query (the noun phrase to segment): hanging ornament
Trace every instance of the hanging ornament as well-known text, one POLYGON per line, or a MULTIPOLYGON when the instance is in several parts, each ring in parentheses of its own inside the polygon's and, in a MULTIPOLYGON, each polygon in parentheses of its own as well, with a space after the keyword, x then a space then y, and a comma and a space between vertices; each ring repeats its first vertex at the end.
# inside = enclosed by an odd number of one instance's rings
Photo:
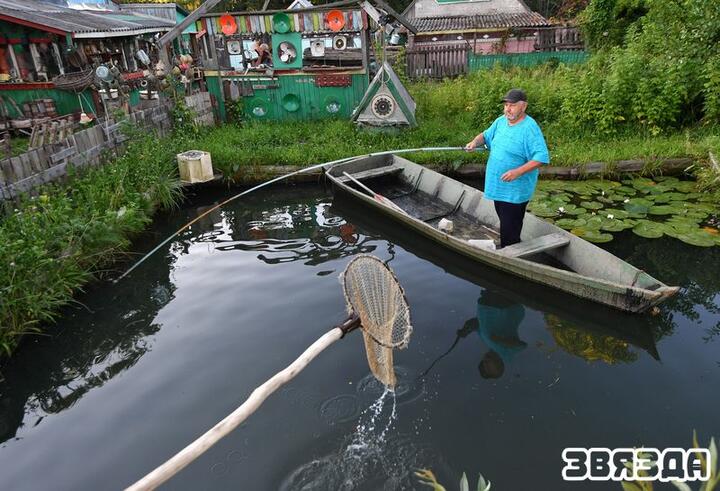
POLYGON ((219 22, 223 34, 227 35, 231 35, 237 33, 237 25, 234 17, 228 14, 226 14, 220 17, 219 22))

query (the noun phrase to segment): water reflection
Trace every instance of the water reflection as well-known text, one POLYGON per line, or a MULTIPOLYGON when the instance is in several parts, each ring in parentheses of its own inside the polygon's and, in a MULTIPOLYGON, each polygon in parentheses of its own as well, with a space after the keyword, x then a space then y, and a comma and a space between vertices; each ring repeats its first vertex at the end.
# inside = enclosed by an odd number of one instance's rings
POLYGON ((63 320, 51 337, 27 337, 19 351, 3 368, 3 379, 0 383, 0 443, 13 438, 24 424, 38 424, 46 415, 60 412, 71 407, 90 391, 103 385, 120 373, 135 365, 143 355, 151 349, 149 338, 160 330, 160 326, 154 322, 157 312, 174 297, 175 287, 169 279, 172 257, 157 255, 152 267, 139 270, 131 281, 120 283, 110 298, 93 296, 94 286, 89 287, 86 295, 82 296, 83 305, 66 308, 62 314, 63 320))
POLYGON ((717 268, 720 263, 720 247, 700 248, 687 245, 678 240, 666 237, 653 240, 643 240, 629 233, 608 244, 608 249, 638 267, 646 270, 670 284, 681 285, 682 292, 659 306, 660 312, 654 323, 660 336, 671 334, 677 326, 677 317, 681 316, 693 321, 699 321, 704 311, 718 321, 705 328, 711 340, 720 332, 720 275, 717 268))
POLYGON ((352 224, 346 223, 344 219, 329 212, 330 203, 319 200, 314 203, 300 202, 266 209, 249 207, 224 210, 215 220, 211 229, 205 230, 203 234, 193 237, 192 243, 212 243, 215 251, 259 251, 257 258, 268 264, 279 264, 300 261, 307 265, 312 266, 361 253, 370 253, 376 249, 376 245, 369 244, 374 238, 364 236, 358 232, 352 224))
MULTIPOLYGON (((547 327, 559 347, 572 354, 588 360, 603 360, 609 363, 635 361, 638 355, 629 348, 640 348, 659 361, 656 341, 672 332, 673 319, 670 311, 662 310, 656 316, 627 314, 577 298, 560 295, 540 285, 520 280, 440 247, 434 242, 408 230, 401 231, 373 209, 338 195, 333 204, 335 212, 366 230, 370 230, 402 247, 415 255, 430 261, 455 276, 466 279, 482 287, 489 300, 484 301, 482 295, 478 303, 478 320, 487 318, 486 327, 478 321, 478 327, 486 330, 481 336, 489 348, 498 347, 492 336, 492 330, 507 331, 509 343, 515 347, 500 347, 500 351, 492 349, 487 356, 486 367, 492 373, 498 373, 522 342, 517 336, 513 324, 524 315, 524 306, 543 312, 547 327)), ((469 331, 467 326, 459 331, 453 346, 469 331)))
MULTIPOLYGON (((592 437, 585 429, 597 427, 598 414, 614 415, 609 393, 656 409, 665 418, 683 418, 700 428, 712 426, 708 402, 693 399, 693 392, 710 391, 716 356, 692 341, 716 342, 720 337, 718 298, 720 250, 695 249, 675 241, 617 240, 609 244, 613 251, 663 280, 683 286, 683 294, 662 305, 657 316, 626 315, 557 294, 461 258, 398 227, 354 202, 349 208, 309 187, 307 191, 284 189, 207 215, 117 286, 93 285, 79 299, 84 305, 67 308, 52 338, 28 338, 16 357, 3 367, 4 380, 0 384, 0 440, 24 437, 22 444, 6 443, 4 458, 11 478, 31 489, 47 488, 50 477, 65 476, 72 485, 85 478, 91 487, 103 487, 89 473, 100 474, 110 487, 121 487, 148 468, 147 462, 177 450, 169 435, 179 434, 179 417, 216 411, 220 415, 236 402, 222 397, 181 408, 172 418, 146 409, 162 405, 159 396, 136 395, 138 402, 111 416, 89 434, 74 439, 59 421, 95 416, 104 409, 99 399, 115 404, 126 395, 114 385, 87 396, 133 366, 131 373, 117 384, 147 386, 145 377, 160 372, 165 396, 198 374, 205 359, 198 355, 193 371, 170 373, 179 366, 158 355, 163 348, 177 360, 175 346, 188 346, 185 355, 203 345, 210 368, 222 360, 233 370, 252 359, 253 368, 237 374, 252 387, 258 373, 273 373, 307 344, 301 329, 274 330, 290 324, 295 316, 326 318, 333 308, 318 314, 304 306, 309 300, 295 291, 306 286, 328 293, 337 283, 316 277, 333 274, 347 256, 374 251, 395 262, 393 266, 415 281, 414 291, 431 299, 433 290, 454 287, 465 296, 437 301, 465 312, 452 319, 451 332, 429 329, 450 317, 426 307, 425 318, 417 316, 418 344, 402 354, 396 398, 402 414, 384 448, 363 472, 366 489, 409 489, 415 484, 409 468, 431 466, 453 480, 458 470, 475 468, 476 463, 459 460, 468 455, 492 458, 477 441, 497 449, 506 441, 525 438, 534 455, 550 454, 544 433, 519 425, 524 433, 512 433, 498 421, 532 421, 529 415, 573 413, 573 419, 548 419, 546 428, 556 435, 592 437), (263 284, 278 288, 252 297, 295 296, 298 310, 276 309, 263 319, 263 330, 226 329, 217 337, 186 322, 184 330, 159 324, 160 319, 184 315, 181 298, 197 287, 197 274, 206 264, 227 265, 239 259, 275 276, 263 284), (113 461, 86 466, 98 448, 124 431, 139 413, 161 430, 134 455, 118 461, 119 449, 132 448, 128 440, 103 456, 113 461), (569 367, 562 377, 569 391, 532 391, 536 380, 555 376, 538 349, 524 348, 525 340, 534 347, 539 338, 574 356, 551 360, 569 367), (27 461, 48 467, 69 441, 74 445, 72 462, 65 471, 32 476, 27 461), (280 331, 282 342, 269 352, 247 347, 264 334, 271 337, 280 331), (476 369, 481 357, 488 357, 486 374, 504 373, 498 384, 480 383, 476 369), (231 361, 225 346, 245 345, 243 355, 231 361), (660 358, 655 344, 662 339, 663 365, 646 357, 660 358), (469 339, 453 358, 442 358, 458 346, 461 339, 469 339), (538 395, 536 408, 516 401, 529 401, 528 393, 538 395), (470 382, 459 377, 457 368, 469 371, 470 382), (293 276, 308 271, 314 283, 293 276), (596 387, 612 383, 612 392, 590 389, 596 387), (667 386, 682 396, 667 396, 662 389, 667 386), (423 258, 443 268, 450 276, 426 264, 423 258), (487 410, 479 425, 477 406, 487 410), (579 359, 597 364, 587 371, 579 359), (183 256, 199 251, 195 256, 178 265, 183 256), (608 382, 612 372, 624 383, 608 382), (712 356, 709 372, 702 356, 712 356), (286 269, 265 266, 294 263, 286 269), (61 419, 46 417, 67 410, 61 419), (36 432, 21 430, 42 424, 36 432), (535 327, 538 319, 549 333, 535 327), (184 273, 185 283, 175 284, 184 273)), ((296 414, 289 423, 267 417, 226 441, 226 459, 205 472, 202 464, 188 469, 176 486, 194 490, 211 487, 206 478, 223 474, 215 489, 228 489, 247 478, 251 489, 291 476, 266 488, 299 487, 331 475, 330 487, 342 485, 332 468, 344 456, 362 409, 379 396, 381 387, 367 376, 367 365, 354 363, 352 339, 337 346, 277 398, 276 414, 296 414)), ((251 288, 263 278, 249 275, 241 281, 223 274, 202 281, 216 289, 204 293, 218 312, 215 322, 235 322, 236 296, 219 297, 221 288, 251 288)), ((210 198, 157 220, 154 230, 139 241, 149 248, 217 201, 210 198)), ((641 427, 631 444, 651 438, 654 420, 622 412, 616 439, 641 427)), ((227 386, 228 376, 208 370, 209 390, 233 395, 244 382, 227 386)), ((188 426, 199 432, 206 428, 207 420, 198 419, 188 426)), ((261 309, 262 300, 241 308, 261 309)), ((550 482, 547 472, 537 482, 550 482)), ((499 458, 497 476, 503 477, 499 458)), ((685 436, 687 428, 675 425, 685 436)))
POLYGON ((477 331, 483 342, 488 348, 478 367, 480 373, 483 378, 499 378, 504 372, 506 364, 510 362, 515 355, 527 347, 527 344, 518 337, 518 329, 525 316, 525 308, 520 304, 511 300, 499 293, 485 289, 478 300, 476 321, 478 325, 477 331))

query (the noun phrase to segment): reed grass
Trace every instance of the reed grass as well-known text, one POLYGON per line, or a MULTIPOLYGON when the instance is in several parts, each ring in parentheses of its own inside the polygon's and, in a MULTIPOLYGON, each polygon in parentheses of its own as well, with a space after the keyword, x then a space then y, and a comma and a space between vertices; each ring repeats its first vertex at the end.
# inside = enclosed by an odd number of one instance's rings
POLYGON ((112 261, 129 245, 131 236, 145 228, 155 208, 173 206, 180 197, 174 157, 177 149, 170 139, 158 140, 150 135, 142 136, 134 134, 124 155, 107 165, 71 176, 68 184, 46 186, 38 197, 24 199, 0 219, 0 335, 0 355, 10 355, 24 335, 39 332, 54 319, 60 307, 72 300, 73 295, 112 261))
MULTIPOLYGON (((242 125, 225 125, 203 133, 188 143, 188 147, 212 153, 213 164, 227 175, 241 178, 243 169, 249 166, 274 165, 306 166, 373 152, 398 149, 449 146, 463 146, 484 128, 473 125, 468 117, 449 121, 437 118, 422 120, 417 128, 395 133, 388 133, 356 128, 351 122, 339 121, 246 123, 242 125)), ((621 160, 644 160, 651 162, 667 158, 687 157, 707 161, 709 148, 717 147, 712 133, 718 128, 699 127, 661 136, 645 134, 626 135, 610 138, 600 135, 565 134, 560 126, 551 124, 546 126, 544 131, 551 155, 551 164, 559 166, 572 166, 593 162, 615 162, 621 160)), ((487 154, 457 151, 408 154, 408 158, 420 164, 453 167, 486 162, 487 154)))

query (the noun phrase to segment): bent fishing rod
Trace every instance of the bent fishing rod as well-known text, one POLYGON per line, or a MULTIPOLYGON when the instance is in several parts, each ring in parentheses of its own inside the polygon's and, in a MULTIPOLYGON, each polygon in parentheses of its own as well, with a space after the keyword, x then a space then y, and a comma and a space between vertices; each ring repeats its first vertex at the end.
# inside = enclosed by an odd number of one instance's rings
MULTIPOLYGON (((160 243, 129 268, 126 272, 112 282, 117 283, 127 276, 151 256, 186 229, 199 220, 227 204, 243 196, 274 183, 290 177, 322 168, 324 169, 328 166, 351 161, 356 159, 396 154, 419 152, 467 150, 464 147, 454 146, 456 147, 428 147, 409 149, 401 149, 377 152, 340 159, 319 164, 308 167, 274 178, 235 195, 207 210, 189 222, 184 225, 175 232, 160 243)), ((474 149, 474 151, 484 150, 484 147, 474 149)))

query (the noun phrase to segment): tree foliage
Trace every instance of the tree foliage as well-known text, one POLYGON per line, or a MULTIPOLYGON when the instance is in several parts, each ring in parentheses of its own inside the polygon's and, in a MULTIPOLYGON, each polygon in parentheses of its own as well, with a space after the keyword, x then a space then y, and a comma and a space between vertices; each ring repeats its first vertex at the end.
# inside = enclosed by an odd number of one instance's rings
POLYGON ((703 0, 593 0, 580 18, 588 43, 596 52, 584 71, 575 73, 574 90, 565 98, 563 107, 565 115, 572 118, 576 126, 613 133, 623 126, 636 124, 654 134, 695 122, 718 123, 720 114, 720 56, 716 50, 720 39, 720 3, 703 0))

